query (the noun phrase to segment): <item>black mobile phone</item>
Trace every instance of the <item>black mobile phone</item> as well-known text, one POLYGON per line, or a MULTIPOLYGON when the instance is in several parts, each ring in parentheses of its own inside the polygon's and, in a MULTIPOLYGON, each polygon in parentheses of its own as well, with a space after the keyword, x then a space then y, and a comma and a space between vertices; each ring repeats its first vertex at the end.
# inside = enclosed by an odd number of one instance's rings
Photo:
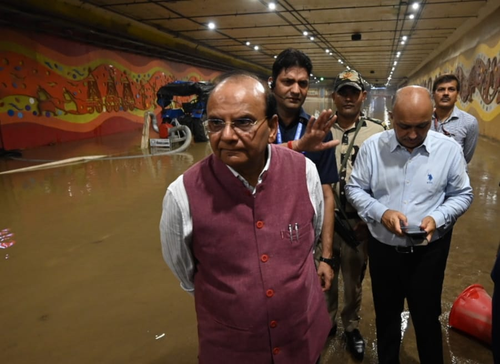
POLYGON ((402 226, 401 228, 404 234, 405 234, 413 238, 423 239, 428 235, 426 231, 422 229, 418 226, 402 226))

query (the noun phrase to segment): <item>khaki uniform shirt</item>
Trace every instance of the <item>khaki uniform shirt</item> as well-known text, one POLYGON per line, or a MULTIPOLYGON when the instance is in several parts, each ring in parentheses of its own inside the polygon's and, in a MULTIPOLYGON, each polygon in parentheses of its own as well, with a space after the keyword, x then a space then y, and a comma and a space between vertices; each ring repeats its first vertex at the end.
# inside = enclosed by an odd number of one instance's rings
POLYGON ((356 131, 357 123, 347 130, 342 129, 336 122, 331 129, 333 135, 333 139, 340 140, 340 145, 336 147, 336 160, 339 171, 339 182, 333 185, 335 193, 339 196, 342 207, 349 218, 357 218, 356 210, 347 202, 344 190, 346 184, 349 180, 359 149, 363 142, 373 135, 383 131, 386 129, 382 122, 374 119, 371 119, 361 116, 359 122, 363 123, 354 141, 353 146, 350 152, 350 156, 347 161, 345 169, 342 168, 342 162, 356 131))

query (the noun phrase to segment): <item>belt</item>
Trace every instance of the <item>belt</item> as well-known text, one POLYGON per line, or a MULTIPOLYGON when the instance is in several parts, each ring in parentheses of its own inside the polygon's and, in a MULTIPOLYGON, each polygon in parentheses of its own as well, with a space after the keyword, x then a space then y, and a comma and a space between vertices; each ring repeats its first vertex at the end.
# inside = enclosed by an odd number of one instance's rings
POLYGON ((420 248, 427 246, 428 245, 423 245, 425 246, 394 246, 395 250, 399 253, 404 254, 409 254, 414 253, 414 251, 419 249, 420 248))

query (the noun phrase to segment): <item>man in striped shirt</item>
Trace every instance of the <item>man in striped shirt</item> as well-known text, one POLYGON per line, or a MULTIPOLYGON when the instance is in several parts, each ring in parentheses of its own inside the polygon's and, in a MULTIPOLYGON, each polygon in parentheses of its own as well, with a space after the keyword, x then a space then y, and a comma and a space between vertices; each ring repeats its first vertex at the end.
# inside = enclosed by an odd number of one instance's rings
POLYGON ((434 81, 433 88, 433 94, 435 105, 435 109, 431 126, 431 130, 439 132, 447 136, 454 138, 462 147, 465 159, 468 164, 471 161, 476 147, 479 131, 478 122, 476 118, 470 114, 461 110, 455 105, 460 89, 460 83, 457 77, 452 74, 443 74, 434 81))

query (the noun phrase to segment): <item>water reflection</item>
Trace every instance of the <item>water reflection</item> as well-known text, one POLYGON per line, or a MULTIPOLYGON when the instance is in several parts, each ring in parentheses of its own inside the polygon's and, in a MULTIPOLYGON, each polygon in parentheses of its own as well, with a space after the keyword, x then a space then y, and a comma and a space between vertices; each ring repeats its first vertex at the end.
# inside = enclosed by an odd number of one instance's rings
POLYGON ((409 324, 410 312, 408 311, 403 311, 401 314, 401 341, 403 341, 405 333, 408 328, 409 324))
POLYGON ((1 230, 0 231, 0 249, 6 249, 12 247, 16 242, 14 239, 14 234, 15 233, 11 232, 10 228, 5 228, 1 230))
POLYGON ((386 91, 380 91, 372 91, 368 93, 367 98, 364 104, 365 106, 365 113, 366 115, 386 122, 389 126, 390 122, 389 113, 391 106, 392 94, 386 93, 386 91))

